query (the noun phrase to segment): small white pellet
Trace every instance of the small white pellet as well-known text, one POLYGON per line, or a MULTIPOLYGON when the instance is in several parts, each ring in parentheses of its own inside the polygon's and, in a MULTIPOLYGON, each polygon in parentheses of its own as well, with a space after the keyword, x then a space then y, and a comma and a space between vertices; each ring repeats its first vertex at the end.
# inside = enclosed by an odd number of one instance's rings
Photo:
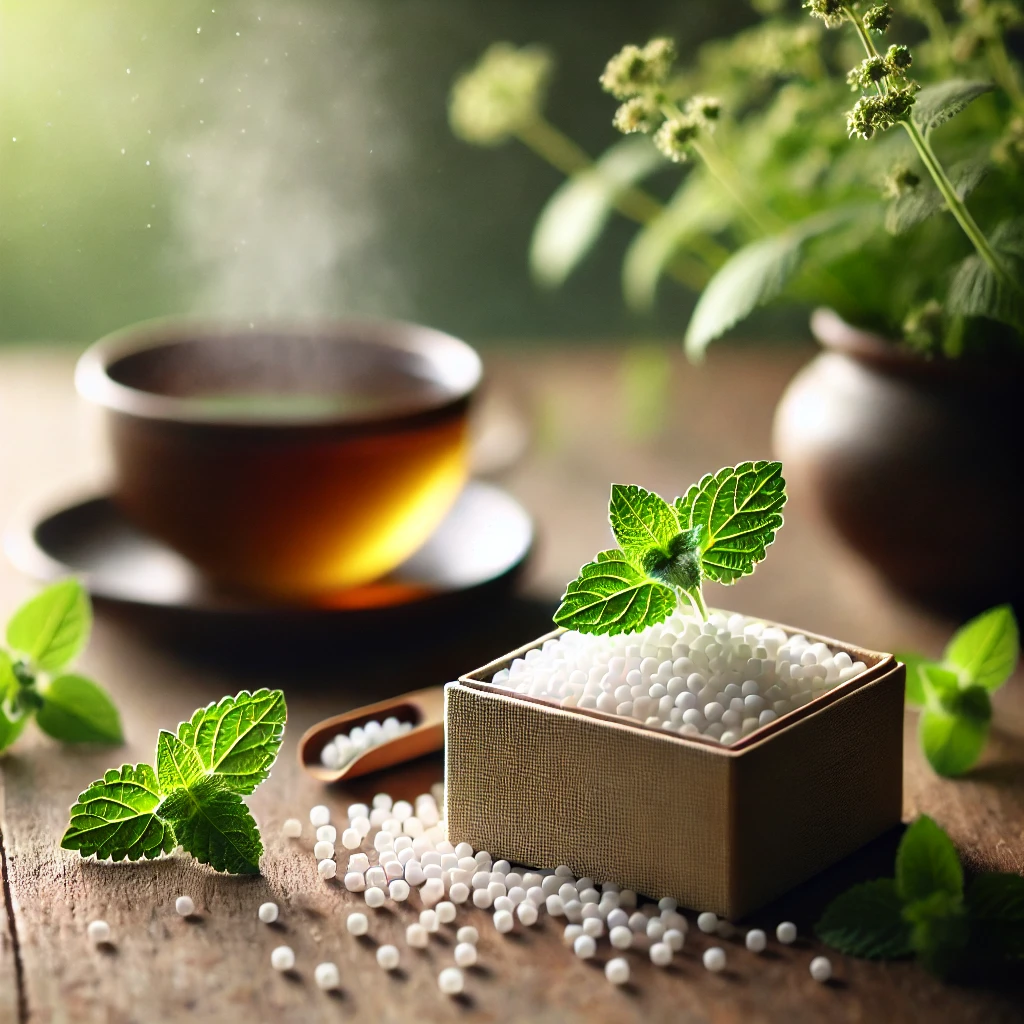
POLYGON ((449 897, 452 902, 456 904, 461 904, 466 902, 470 896, 470 889, 466 884, 459 882, 455 882, 450 886, 449 893, 449 897))
POLYGON ((321 840, 316 843, 313 851, 315 859, 319 861, 333 858, 335 853, 335 848, 334 843, 325 840, 321 840))
POLYGON ((336 842, 337 836, 337 832, 335 826, 329 824, 318 827, 316 833, 316 837, 317 841, 324 841, 332 843, 336 842))
POLYGON ((322 990, 327 991, 337 989, 340 985, 340 974, 337 965, 331 962, 325 962, 317 965, 314 970, 314 979, 317 986, 322 990))
POLYGON ((675 911, 678 907, 678 903, 673 897, 664 897, 658 901, 658 907, 660 911, 675 911))
POLYGON ((498 896, 493 902, 492 906, 495 911, 504 911, 513 912, 515 908, 515 904, 508 896, 498 896))
POLYGON ((489 909, 493 901, 489 891, 485 888, 474 890, 472 899, 474 906, 480 909, 489 909))
POLYGON ((278 971, 289 971, 295 966, 295 954, 291 947, 284 944, 273 949, 271 955, 271 964, 272 968, 278 971))
POLYGON ((317 865, 317 871, 319 876, 323 879, 328 880, 334 878, 337 872, 337 865, 335 861, 331 859, 321 859, 317 865))
POLYGON ((662 941, 668 945, 675 952, 682 949, 685 941, 685 933, 677 929, 668 929, 664 934, 662 941))
POLYGON ((267 924, 271 924, 277 921, 279 916, 279 909, 276 903, 272 902, 266 902, 261 904, 258 910, 258 917, 260 921, 267 924))
POLYGON ((572 946, 577 938, 583 935, 583 931, 581 925, 570 924, 565 926, 563 933, 563 942, 565 945, 572 946))
POLYGON ((517 905, 516 910, 516 915, 521 923, 525 926, 530 927, 537 923, 539 913, 536 904, 529 901, 525 901, 517 905))
POLYGON ((648 921, 646 932, 647 937, 653 942, 660 942, 663 937, 666 930, 664 923, 658 918, 653 918, 648 921))
POLYGON ((387 884, 387 878, 385 870, 377 864, 365 870, 365 885, 368 887, 374 886, 380 888, 384 888, 387 884))
POLYGON ((442 901, 437 903, 435 910, 438 920, 442 924, 448 924, 454 921, 457 913, 457 909, 454 903, 450 901, 442 901))
POLYGON ((583 933, 596 939, 601 937, 604 933, 604 922, 599 918, 586 918, 582 921, 583 933))
POLYGON ((628 961, 622 957, 616 957, 609 960, 605 966, 605 974, 608 981, 616 985, 623 985, 629 982, 630 976, 630 967, 628 961))
POLYGON ((393 808, 393 799, 388 793, 378 793, 373 797, 371 802, 373 808, 389 811, 393 808))
POLYGON ((497 910, 493 916, 493 921, 495 929, 500 933, 507 933, 513 930, 514 924, 513 914, 507 910, 497 910))
POLYGON ((573 944, 573 948, 575 955, 581 959, 588 959, 594 956, 596 951, 596 940, 591 936, 584 934, 580 934, 575 940, 573 944))
POLYGON ((712 934, 716 932, 718 921, 717 915, 712 912, 703 912, 698 916, 697 923, 699 930, 707 934, 712 934))
POLYGON ((309 813, 309 818, 310 822, 314 827, 318 827, 329 824, 330 820, 330 812, 328 807, 324 805, 317 805, 312 807, 309 813))
POLYGON ((426 928, 422 925, 418 923, 412 923, 406 927, 406 941, 409 946, 415 948, 427 948, 429 941, 429 934, 426 928))
POLYGON ((764 931, 760 929, 751 929, 746 933, 745 940, 745 944, 747 949, 758 954, 766 949, 766 935, 764 931))
POLYGON ((351 820, 358 817, 368 817, 370 810, 368 805, 361 803, 356 803, 348 806, 346 810, 346 816, 351 820))
POLYGON ((443 994, 455 996, 459 994, 463 991, 464 985, 464 976, 462 970, 458 967, 446 967, 439 972, 438 981, 438 987, 443 994))
POLYGON ((357 830, 351 827, 346 829, 342 832, 341 841, 342 846, 347 850, 356 850, 361 844, 362 838, 357 830))
POLYGON ((444 882, 439 878, 428 878, 420 889, 420 894, 422 902, 428 906, 432 906, 444 898, 444 882))
POLYGON ((797 929, 795 924, 788 921, 784 921, 779 924, 776 929, 776 936, 779 942, 786 944, 790 944, 794 942, 797 937, 797 929))
POLYGON ((555 893, 546 897, 545 904, 548 914, 555 917, 564 915, 564 904, 560 896, 555 893))
POLYGON ((360 912, 355 912, 348 915, 346 922, 346 928, 349 933, 355 936, 361 936, 367 934, 368 930, 368 919, 366 915, 360 912))
POLYGON ((829 959, 823 956, 818 956, 811 960, 809 967, 810 974, 814 980, 820 983, 826 983, 832 976, 832 965, 829 959))
POLYGON ((110 942, 111 930, 107 922, 103 920, 93 920, 87 927, 87 935, 89 940, 96 945, 100 944, 110 942))
POLYGON ((386 900, 386 896, 384 890, 376 886, 371 886, 364 891, 364 898, 367 906, 373 909, 377 909, 383 906, 386 900))
POLYGON ((621 926, 628 926, 628 922, 629 916, 626 911, 620 908, 616 908, 609 913, 606 919, 606 924, 609 930, 621 926))
POLYGON ((649 952, 649 956, 652 963, 656 966, 663 967, 667 966, 672 962, 673 956, 673 951, 671 946, 666 942, 656 942, 651 945, 649 952))
POLYGON ((282 825, 282 834, 288 838, 297 838, 301 836, 302 830, 301 822, 297 819, 293 818, 289 818, 284 821, 282 825))
POLYGON ((609 930, 609 941, 614 948, 625 950, 631 948, 633 937, 633 933, 628 927, 621 925, 617 925, 609 930))
POLYGON ((410 887, 404 879, 398 878, 391 881, 389 885, 389 895, 392 900, 396 902, 403 902, 407 900, 410 894, 410 887))
POLYGON ((176 898, 175 905, 175 910, 177 914, 183 917, 189 917, 194 913, 195 909, 194 902, 190 896, 186 895, 181 895, 176 898))
POLYGON ((469 967, 474 965, 477 961, 478 955, 476 945, 470 942, 459 942, 456 946, 453 954, 456 965, 460 967, 469 967))
POLYGON ((703 965, 708 971, 715 972, 720 972, 726 967, 726 955, 724 950, 720 947, 710 947, 703 952, 703 965))
POLYGON ((366 882, 365 875, 359 871, 348 871, 344 877, 344 885, 347 890, 351 892, 361 892, 365 890, 366 886, 366 882))
POLYGON ((376 952, 376 958, 378 963, 381 968, 387 971, 391 971, 398 968, 400 961, 400 954, 397 947, 389 944, 379 946, 376 952))
POLYGON ((479 939, 479 934, 477 929, 473 926, 461 926, 456 933, 456 939, 459 944, 467 943, 475 945, 479 939))

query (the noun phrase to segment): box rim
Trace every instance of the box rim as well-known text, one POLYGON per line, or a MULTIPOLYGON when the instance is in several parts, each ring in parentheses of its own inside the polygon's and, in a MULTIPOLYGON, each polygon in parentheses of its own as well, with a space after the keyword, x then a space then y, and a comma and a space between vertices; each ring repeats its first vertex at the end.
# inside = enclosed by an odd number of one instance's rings
MULTIPOLYGON (((757 748, 784 730, 829 708, 838 701, 883 676, 900 663, 891 653, 879 652, 758 616, 750 616, 792 634, 800 634, 815 642, 820 642, 858 656, 857 660, 865 660, 865 671, 794 710, 759 728, 726 748, 711 738, 683 736, 660 727, 627 720, 612 713, 586 708, 565 708, 545 700, 501 689, 478 677, 486 673, 492 675, 517 657, 568 631, 559 627, 478 668, 459 675, 457 682, 474 690, 523 701, 536 706, 570 715, 575 715, 682 743, 721 755, 735 757, 757 748)), ((731 612, 714 608, 708 612, 731 612)))

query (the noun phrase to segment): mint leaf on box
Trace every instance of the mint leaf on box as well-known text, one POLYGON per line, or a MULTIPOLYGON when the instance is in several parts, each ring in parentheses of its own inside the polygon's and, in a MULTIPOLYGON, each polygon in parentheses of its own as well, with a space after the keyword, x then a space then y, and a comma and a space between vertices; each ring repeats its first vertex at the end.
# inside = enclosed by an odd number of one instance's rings
POLYGON ((992 715, 990 694, 1002 686, 1015 670, 1019 657, 1019 631, 1010 605, 1001 605, 984 612, 958 629, 947 645, 941 661, 934 661, 914 652, 900 653, 899 658, 907 664, 906 700, 908 704, 923 707, 919 724, 919 736, 923 752, 933 769, 940 775, 954 777, 963 774, 976 764, 986 745, 992 715))
POLYGON ((1014 972, 1024 957, 1024 878, 1016 874, 986 873, 975 876, 965 887, 963 869, 956 849, 944 831, 929 817, 921 816, 907 828, 896 855, 896 877, 859 884, 834 899, 826 908, 815 930, 824 943, 856 957, 890 960, 914 955, 925 968, 944 977, 964 977, 1005 967, 1014 972))
POLYGON ((236 874, 257 874, 263 849, 258 828, 240 794, 252 792, 269 774, 280 748, 288 712, 282 691, 262 689, 253 693, 244 691, 198 710, 174 732, 161 730, 156 746, 156 770, 146 764, 112 769, 81 796, 71 812, 71 820, 60 846, 102 859, 135 859, 168 853, 179 845, 198 860, 220 871, 236 874))
POLYGON ((705 578, 728 585, 753 571, 783 523, 781 511, 786 499, 781 463, 762 461, 742 463, 705 476, 672 505, 655 493, 633 485, 612 485, 608 521, 621 548, 600 552, 567 587, 553 621, 558 625, 587 633, 621 634, 636 631, 666 620, 681 603, 689 605, 704 620, 707 616, 702 587, 705 578))
POLYGON ((76 579, 68 579, 49 586, 19 607, 9 619, 5 637, 9 650, 0 649, 0 753, 10 746, 33 717, 42 731, 64 743, 118 744, 124 741, 119 715, 109 695, 96 682, 66 670, 88 642, 92 621, 92 610, 88 594, 76 579))

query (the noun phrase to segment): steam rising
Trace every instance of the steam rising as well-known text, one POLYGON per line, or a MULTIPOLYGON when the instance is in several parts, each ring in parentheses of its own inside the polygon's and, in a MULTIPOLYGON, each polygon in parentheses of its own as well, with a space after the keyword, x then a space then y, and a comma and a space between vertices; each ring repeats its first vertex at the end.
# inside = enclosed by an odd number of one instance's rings
POLYGON ((250 320, 364 312, 386 312, 393 305, 398 282, 386 274, 381 218, 387 190, 400 168, 402 148, 379 108, 386 71, 367 38, 369 27, 358 3, 342 3, 329 10, 263 2, 204 21, 201 39, 210 47, 195 105, 185 115, 192 126, 166 147, 164 163, 171 177, 174 241, 170 257, 174 268, 195 281, 192 312, 250 320))

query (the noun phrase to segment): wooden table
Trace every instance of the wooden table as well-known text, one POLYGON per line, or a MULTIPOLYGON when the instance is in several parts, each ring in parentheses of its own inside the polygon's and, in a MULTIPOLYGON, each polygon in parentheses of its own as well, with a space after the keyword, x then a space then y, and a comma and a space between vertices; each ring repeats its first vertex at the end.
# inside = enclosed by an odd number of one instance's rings
MULTIPOLYGON (((421 952, 406 948, 402 932, 417 908, 414 903, 372 914, 372 939, 399 942, 404 969, 388 977, 375 964, 372 942, 354 940, 343 930, 343 913, 363 900, 316 879, 308 836, 296 844, 281 837, 281 821, 323 800, 339 813, 349 800, 381 788, 410 797, 441 776, 437 758, 349 790, 326 790, 303 776, 295 763, 295 740, 317 718, 382 695, 443 680, 539 632, 564 582, 608 539, 603 509, 610 480, 636 482, 672 494, 707 470, 768 453, 771 410, 784 385, 810 351, 720 350, 698 372, 673 356, 673 397, 659 430, 656 415, 644 426, 624 393, 620 351, 593 347, 512 349, 489 353, 493 398, 525 411, 536 428, 533 450, 502 478, 537 518, 540 540, 519 601, 461 641, 455 628, 420 665, 409 662, 400 637, 388 645, 387 663, 366 664, 340 643, 327 656, 276 658, 256 648, 243 663, 231 651, 201 657, 145 638, 130 621, 101 612, 82 668, 108 685, 123 712, 128 742, 120 751, 63 750, 31 729, 0 764, 0 831, 6 915, 0 921, 0 1022, 323 1021, 351 1020, 580 1021, 1008 1021, 1023 1018, 1021 992, 970 991, 940 984, 910 963, 872 964, 834 956, 838 983, 819 987, 808 975, 812 941, 759 958, 730 941, 728 973, 712 977, 699 965, 700 937, 692 939, 669 971, 631 955, 634 984, 620 991, 606 983, 597 964, 574 959, 551 919, 511 939, 498 936, 484 911, 459 912, 480 928, 480 967, 469 973, 466 998, 453 1002, 436 991, 437 972, 452 960, 450 934, 421 952), (182 854, 144 864, 91 864, 57 847, 74 796, 110 765, 151 759, 156 734, 214 698, 263 683, 284 686, 291 711, 285 746, 273 776, 250 800, 267 844, 262 878, 219 877, 182 854), (344 991, 327 997, 312 982, 313 965, 328 958, 339 963, 344 991), (86 924, 98 916, 112 924, 115 949, 99 953, 85 939, 86 924), (298 973, 290 977, 269 970, 269 951, 283 941, 295 947, 298 973), (256 906, 269 898, 282 905, 282 923, 271 929, 256 922, 256 906), (186 923, 173 913, 173 898, 192 893, 201 919, 186 923)), ((795 504, 776 545, 753 577, 710 599, 879 649, 906 646, 937 652, 951 627, 899 602, 795 504)), ((17 504, 42 492, 98 479, 104 463, 91 422, 72 395, 72 351, 35 346, 0 352, 0 520, 6 522, 17 504)), ((948 829, 969 864, 1019 872, 1024 864, 1024 743, 1010 735, 995 735, 982 765, 963 782, 940 781, 923 764, 908 717, 905 777, 905 819, 927 811, 948 829)), ((806 936, 823 903, 848 878, 890 872, 893 840, 890 836, 755 918, 767 925, 791 915, 806 936)), ((999 720, 1015 729, 1024 715, 1024 687, 1018 678, 1000 693, 999 720)), ((5 614, 34 587, 0 563, 0 610, 5 614)))

